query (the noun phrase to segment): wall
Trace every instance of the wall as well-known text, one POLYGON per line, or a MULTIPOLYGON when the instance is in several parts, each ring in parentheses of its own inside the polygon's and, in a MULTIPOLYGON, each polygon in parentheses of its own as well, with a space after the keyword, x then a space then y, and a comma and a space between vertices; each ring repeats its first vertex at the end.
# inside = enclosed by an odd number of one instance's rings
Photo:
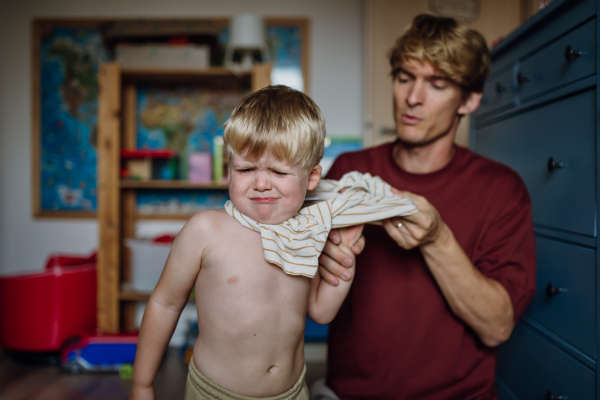
MULTIPOLYGON (((179 17, 229 16, 239 12, 252 12, 268 16, 295 16, 308 17, 311 21, 309 45, 310 63, 310 94, 321 108, 327 121, 327 130, 330 135, 359 135, 362 128, 361 82, 362 42, 361 0, 306 0, 301 2, 285 0, 233 0, 221 1, 197 0, 52 0, 0 1, 0 53, 2 57, 0 64, 0 273, 13 272, 40 268, 49 252, 88 253, 96 247, 98 238, 96 220, 34 220, 31 215, 31 56, 31 22, 33 18, 106 17, 179 17)), ((163 229, 149 226, 158 231, 163 229)))

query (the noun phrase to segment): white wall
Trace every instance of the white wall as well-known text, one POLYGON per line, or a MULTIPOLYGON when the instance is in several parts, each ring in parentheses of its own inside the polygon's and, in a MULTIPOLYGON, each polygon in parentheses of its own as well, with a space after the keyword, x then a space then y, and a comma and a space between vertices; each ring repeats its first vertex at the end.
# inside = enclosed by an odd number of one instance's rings
POLYGON ((289 16, 309 17, 310 21, 310 94, 322 110, 327 121, 327 130, 330 135, 358 135, 362 130, 361 76, 362 48, 362 12, 360 0, 305 0, 301 1, 279 0, 101 0, 28 0, 8 1, 0 0, 0 266, 0 273, 41 268, 46 256, 52 252, 87 253, 96 248, 98 238, 96 221, 92 220, 33 220, 31 213, 31 146, 31 22, 33 18, 89 17, 93 18, 118 17, 181 17, 228 16, 241 12, 252 12, 274 17, 289 16))

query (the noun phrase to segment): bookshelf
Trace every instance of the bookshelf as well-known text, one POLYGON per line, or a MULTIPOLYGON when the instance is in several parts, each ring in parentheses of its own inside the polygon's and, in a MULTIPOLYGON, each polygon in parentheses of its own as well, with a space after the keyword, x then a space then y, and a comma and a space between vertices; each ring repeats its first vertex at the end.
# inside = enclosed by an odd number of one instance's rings
POLYGON ((232 87, 246 87, 253 92, 270 84, 270 68, 268 64, 256 65, 250 70, 238 70, 220 67, 192 70, 140 69, 123 69, 116 63, 101 64, 99 75, 98 144, 98 194, 99 247, 97 264, 98 278, 98 328, 105 332, 131 331, 135 329, 134 322, 135 301, 147 301, 151 293, 136 292, 127 289, 130 278, 130 263, 128 250, 124 246, 124 239, 135 237, 135 225, 138 220, 187 220, 192 214, 175 214, 139 213, 137 209, 137 194, 139 190, 226 190, 227 184, 201 184, 180 180, 152 180, 146 181, 124 180, 120 179, 121 149, 135 150, 137 137, 137 89, 140 84, 179 85, 197 85, 226 90, 232 87))

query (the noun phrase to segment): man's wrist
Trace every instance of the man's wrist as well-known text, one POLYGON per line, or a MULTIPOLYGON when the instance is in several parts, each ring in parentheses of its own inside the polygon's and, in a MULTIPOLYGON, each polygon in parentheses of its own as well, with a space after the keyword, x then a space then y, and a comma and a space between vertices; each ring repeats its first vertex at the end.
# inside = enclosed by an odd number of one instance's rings
POLYGON ((452 232, 448 226, 445 222, 441 221, 440 226, 436 235, 433 240, 427 242, 420 246, 421 251, 425 254, 426 253, 436 252, 443 251, 443 249, 451 247, 455 240, 452 232))

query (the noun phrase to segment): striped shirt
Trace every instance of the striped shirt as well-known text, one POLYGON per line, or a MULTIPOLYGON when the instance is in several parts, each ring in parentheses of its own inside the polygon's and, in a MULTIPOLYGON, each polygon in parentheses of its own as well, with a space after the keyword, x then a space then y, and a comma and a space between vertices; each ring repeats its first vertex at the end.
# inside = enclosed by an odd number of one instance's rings
POLYGON ((371 222, 393 217, 411 215, 418 211, 410 199, 392 193, 391 186, 379 178, 353 171, 346 174, 338 181, 329 179, 321 180, 316 189, 307 193, 307 201, 317 201, 313 204, 303 207, 293 218, 276 225, 270 225, 257 222, 238 211, 230 200, 225 203, 225 210, 247 228, 261 233, 265 260, 282 268, 286 274, 314 277, 318 269, 318 259, 324 247, 331 229, 371 222))

